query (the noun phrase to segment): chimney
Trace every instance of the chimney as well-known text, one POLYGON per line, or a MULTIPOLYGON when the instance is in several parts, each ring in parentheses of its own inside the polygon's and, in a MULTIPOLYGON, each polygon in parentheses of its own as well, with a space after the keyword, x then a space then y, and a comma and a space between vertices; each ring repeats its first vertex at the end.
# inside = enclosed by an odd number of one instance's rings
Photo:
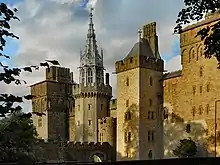
POLYGON ((109 73, 106 73, 106 85, 109 85, 109 73))
POLYGON ((143 28, 143 38, 148 40, 148 41, 153 52, 156 58, 157 57, 158 57, 159 52, 158 51, 158 37, 156 33, 156 22, 152 22, 152 23, 144 25, 143 28))

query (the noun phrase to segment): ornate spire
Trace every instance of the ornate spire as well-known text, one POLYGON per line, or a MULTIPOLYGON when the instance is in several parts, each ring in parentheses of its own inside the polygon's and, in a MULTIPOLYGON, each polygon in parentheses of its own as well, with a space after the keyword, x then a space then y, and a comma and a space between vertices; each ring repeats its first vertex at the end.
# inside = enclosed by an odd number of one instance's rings
MULTIPOLYGON (((87 61, 90 61, 91 64, 96 65, 96 63, 97 59, 101 59, 98 57, 100 56, 98 51, 98 47, 97 45, 95 31, 93 21, 93 13, 92 13, 94 9, 92 7, 89 14, 89 19, 90 19, 89 23, 89 27, 87 35, 86 44, 85 49, 83 54, 82 52, 82 56, 81 59, 83 59, 87 58, 87 61)), ((87 64, 88 66, 88 63, 87 64)))
POLYGON ((87 85, 87 84, 96 83, 102 83, 104 82, 103 77, 103 73, 104 69, 103 64, 103 50, 99 51, 101 52, 99 53, 97 44, 96 39, 95 31, 93 21, 93 13, 92 13, 94 9, 92 7, 89 14, 89 26, 87 35, 86 44, 84 51, 80 53, 80 79, 81 83, 87 85))
POLYGON ((92 39, 90 38, 95 39, 95 34, 94 30, 95 32, 94 28, 93 19, 93 15, 92 11, 95 9, 91 8, 89 15, 90 20, 89 25, 88 33, 87 36, 87 40, 92 39))

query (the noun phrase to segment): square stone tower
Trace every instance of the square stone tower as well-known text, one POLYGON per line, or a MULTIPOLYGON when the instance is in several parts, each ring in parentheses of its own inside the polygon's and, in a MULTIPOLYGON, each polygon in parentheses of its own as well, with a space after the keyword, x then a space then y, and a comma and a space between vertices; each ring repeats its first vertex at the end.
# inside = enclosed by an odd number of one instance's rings
POLYGON ((72 112, 73 108, 73 99, 71 98, 72 94, 72 87, 73 83, 72 74, 68 68, 64 68, 52 66, 52 67, 46 69, 46 80, 35 84, 31 86, 31 94, 35 96, 32 102, 32 111, 42 113, 46 114, 41 116, 33 115, 33 122, 35 126, 40 138, 47 140, 54 140, 58 139, 65 140, 69 140, 70 135, 74 133, 68 129, 75 127, 69 121, 73 120, 72 117, 74 117, 72 112))
POLYGON ((164 63, 159 54, 158 49, 158 45, 156 31, 156 22, 143 26, 143 37, 140 36, 139 41, 134 46, 126 57, 121 61, 116 61, 117 87, 117 160, 123 160, 127 159, 132 160, 141 160, 161 158, 163 157, 163 125, 162 116, 163 94, 163 85, 161 80, 163 75, 164 63))

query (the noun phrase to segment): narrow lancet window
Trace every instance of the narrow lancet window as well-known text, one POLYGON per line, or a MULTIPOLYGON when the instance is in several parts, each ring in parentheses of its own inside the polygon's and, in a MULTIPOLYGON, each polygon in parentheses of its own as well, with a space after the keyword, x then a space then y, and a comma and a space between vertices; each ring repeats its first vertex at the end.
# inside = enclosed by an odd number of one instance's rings
POLYGON ((93 76, 92 69, 90 67, 87 72, 88 78, 88 83, 93 83, 93 76))

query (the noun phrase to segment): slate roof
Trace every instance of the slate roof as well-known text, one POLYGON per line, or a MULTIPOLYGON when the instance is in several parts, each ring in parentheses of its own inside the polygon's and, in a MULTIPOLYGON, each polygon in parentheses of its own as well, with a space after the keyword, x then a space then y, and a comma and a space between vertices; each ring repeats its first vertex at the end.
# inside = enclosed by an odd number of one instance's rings
POLYGON ((166 72, 163 76, 163 80, 170 79, 171 78, 178 77, 182 75, 182 70, 178 70, 173 72, 167 73, 166 72))
POLYGON ((125 59, 139 55, 137 56, 145 56, 149 57, 156 58, 154 54, 155 53, 153 53, 148 41, 145 39, 140 38, 142 39, 138 40, 140 41, 136 43, 128 54, 125 58, 125 59))

